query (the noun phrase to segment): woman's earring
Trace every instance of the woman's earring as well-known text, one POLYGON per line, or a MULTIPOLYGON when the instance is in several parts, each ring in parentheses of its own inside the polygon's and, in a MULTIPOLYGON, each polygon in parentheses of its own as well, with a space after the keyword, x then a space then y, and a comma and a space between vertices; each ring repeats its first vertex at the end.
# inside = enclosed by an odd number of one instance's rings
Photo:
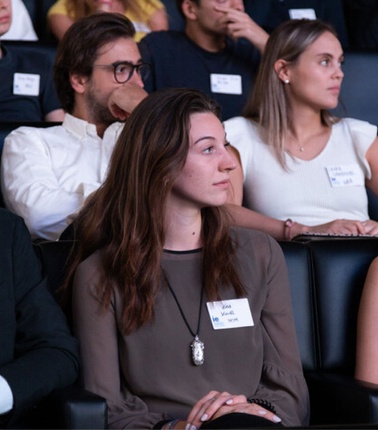
POLYGON ((285 84, 289 84, 290 80, 289 82, 289 79, 285 79, 284 82, 285 84))

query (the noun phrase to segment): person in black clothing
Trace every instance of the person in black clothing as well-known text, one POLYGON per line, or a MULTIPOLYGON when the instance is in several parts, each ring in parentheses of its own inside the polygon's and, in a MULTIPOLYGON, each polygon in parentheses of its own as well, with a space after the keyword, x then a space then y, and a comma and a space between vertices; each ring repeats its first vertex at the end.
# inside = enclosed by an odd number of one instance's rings
POLYGON ((52 391, 74 383, 78 375, 79 364, 77 343, 70 333, 64 314, 57 302, 48 289, 46 279, 42 276, 39 261, 33 249, 28 231, 22 219, 4 209, 0 209, 0 235, 2 243, 0 251, 0 413, 0 428, 24 426, 26 413, 52 391))

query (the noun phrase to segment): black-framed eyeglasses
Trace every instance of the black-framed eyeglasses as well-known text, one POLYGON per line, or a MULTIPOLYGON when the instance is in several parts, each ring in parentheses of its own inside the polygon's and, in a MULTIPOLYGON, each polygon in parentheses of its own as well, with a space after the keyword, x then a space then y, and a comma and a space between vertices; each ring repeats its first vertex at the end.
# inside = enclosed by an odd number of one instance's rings
POLYGON ((134 74, 134 70, 140 76, 143 81, 147 78, 149 73, 150 65, 147 63, 132 64, 131 62, 125 61, 121 61, 106 65, 96 64, 92 67, 109 68, 113 68, 114 77, 117 82, 121 84, 128 82, 134 74))

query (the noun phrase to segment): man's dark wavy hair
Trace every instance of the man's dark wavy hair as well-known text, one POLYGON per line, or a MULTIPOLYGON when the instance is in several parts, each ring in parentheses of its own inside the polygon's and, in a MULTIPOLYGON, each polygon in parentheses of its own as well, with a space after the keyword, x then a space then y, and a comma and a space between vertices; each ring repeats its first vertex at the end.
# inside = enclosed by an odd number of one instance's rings
POLYGON ((123 15, 112 13, 96 13, 78 20, 68 29, 58 47, 56 58, 54 65, 54 79, 57 92, 59 98, 63 109, 70 114, 74 108, 75 94, 70 82, 70 75, 75 74, 86 76, 90 76, 100 49, 105 45, 120 38, 133 38, 135 33, 135 29, 131 21, 123 15))

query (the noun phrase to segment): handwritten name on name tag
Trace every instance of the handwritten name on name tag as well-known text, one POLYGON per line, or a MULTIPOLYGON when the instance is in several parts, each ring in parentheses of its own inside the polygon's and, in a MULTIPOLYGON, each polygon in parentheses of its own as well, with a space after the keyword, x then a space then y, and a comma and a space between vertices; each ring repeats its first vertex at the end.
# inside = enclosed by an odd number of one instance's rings
POLYGON ((13 83, 13 94, 17 95, 38 96, 40 89, 40 75, 36 74, 19 73, 15 73, 13 83))
POLYGON ((215 330, 222 329, 228 329, 242 327, 253 326, 254 324, 249 304, 248 299, 245 298, 241 299, 236 299, 212 302, 208 302, 207 306, 213 327, 215 330))
POLYGON ((364 178, 361 170, 358 165, 354 164, 348 165, 338 165, 330 166, 326 167, 327 173, 332 187, 360 186, 364 185, 364 178))
POLYGON ((233 94, 238 95, 242 95, 242 79, 240 75, 222 74, 210 74, 211 91, 214 93, 233 94))

